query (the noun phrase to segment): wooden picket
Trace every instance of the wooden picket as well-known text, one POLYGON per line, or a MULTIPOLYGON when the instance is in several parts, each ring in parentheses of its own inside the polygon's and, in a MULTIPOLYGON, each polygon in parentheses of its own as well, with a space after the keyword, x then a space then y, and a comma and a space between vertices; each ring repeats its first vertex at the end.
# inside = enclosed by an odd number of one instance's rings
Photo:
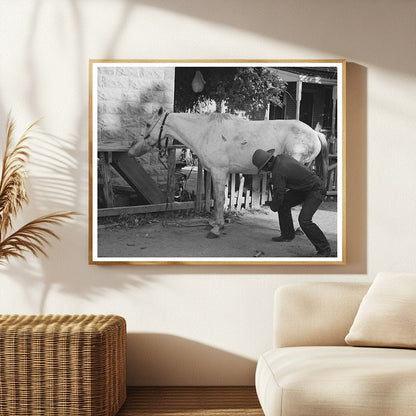
MULTIPOLYGON (((227 182, 224 190, 225 198, 224 208, 227 210, 236 211, 253 208, 258 209, 265 205, 269 201, 271 200, 271 196, 268 185, 268 173, 257 175, 253 175, 231 174, 227 182), (245 179, 251 176, 251 181, 245 179)), ((214 206, 214 202, 212 192, 211 177, 207 171, 206 176, 205 177, 210 179, 205 181, 205 192, 202 194, 205 199, 205 211, 209 212, 214 206)))
POLYGON ((267 173, 257 175, 251 175, 231 174, 228 183, 226 190, 226 193, 228 190, 228 198, 226 197, 226 201, 225 208, 232 211, 237 210, 253 208, 254 209, 258 209, 265 205, 270 200, 271 196, 268 189, 268 177, 267 173), (248 177, 251 176, 251 181, 246 181, 246 177, 248 177), (251 187, 246 185, 251 182, 251 187))

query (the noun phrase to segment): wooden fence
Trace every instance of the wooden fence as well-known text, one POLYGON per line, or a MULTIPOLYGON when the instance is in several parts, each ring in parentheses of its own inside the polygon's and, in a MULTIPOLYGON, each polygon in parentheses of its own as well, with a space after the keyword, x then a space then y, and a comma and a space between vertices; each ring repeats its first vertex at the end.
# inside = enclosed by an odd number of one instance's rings
MULTIPOLYGON (((215 205, 212 196, 212 183, 210 173, 204 169, 198 160, 195 201, 176 202, 175 198, 176 182, 175 184, 176 151, 183 146, 168 146, 167 167, 168 171, 167 190, 162 202, 160 193, 150 192, 144 169, 140 167, 138 176, 133 174, 135 168, 132 164, 137 162, 132 158, 127 158, 125 152, 107 150, 100 149, 102 165, 101 169, 105 174, 102 183, 104 195, 114 195, 109 174, 110 166, 114 167, 121 176, 125 178, 132 188, 137 192, 146 193, 149 203, 145 205, 115 207, 111 198, 106 201, 107 208, 98 208, 98 217, 115 216, 122 214, 141 214, 155 212, 195 209, 196 213, 209 212, 215 205)), ((269 178, 268 172, 256 175, 231 174, 225 189, 225 209, 232 210, 251 209, 258 209, 272 199, 268 186, 269 178)), ((328 195, 334 197, 337 193, 337 166, 336 155, 331 155, 328 182, 328 195)), ((151 185, 153 190, 155 186, 151 185)))

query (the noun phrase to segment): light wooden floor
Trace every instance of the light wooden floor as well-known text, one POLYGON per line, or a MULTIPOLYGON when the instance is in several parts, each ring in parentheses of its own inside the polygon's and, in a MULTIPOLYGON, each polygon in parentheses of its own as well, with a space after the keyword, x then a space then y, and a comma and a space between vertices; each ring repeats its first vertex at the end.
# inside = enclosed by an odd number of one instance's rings
POLYGON ((140 415, 155 416, 258 416, 264 416, 259 404, 254 387, 242 387, 128 387, 127 396, 127 400, 117 416, 136 416, 140 415))

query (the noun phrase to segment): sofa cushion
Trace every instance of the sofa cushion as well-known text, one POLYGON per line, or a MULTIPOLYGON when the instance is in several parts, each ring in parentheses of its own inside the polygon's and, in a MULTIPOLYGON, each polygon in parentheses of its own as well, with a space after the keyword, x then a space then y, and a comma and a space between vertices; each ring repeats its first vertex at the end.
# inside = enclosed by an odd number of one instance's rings
POLYGON ((406 274, 380 273, 375 279, 361 303, 353 323, 345 339, 347 344, 357 346, 398 347, 407 348, 416 348, 416 274, 406 274))
POLYGON ((301 347, 278 348, 267 352, 259 358, 256 373, 256 388, 260 403, 266 416, 335 416, 348 416, 353 415, 368 416, 385 416, 416 415, 416 351, 403 349, 371 348, 355 348, 347 346, 301 347))
POLYGON ((367 292, 370 285, 366 283, 309 282, 305 283, 291 284, 279 287, 275 292, 274 313, 273 347, 310 346, 345 346, 345 336, 353 322, 363 297, 367 292))

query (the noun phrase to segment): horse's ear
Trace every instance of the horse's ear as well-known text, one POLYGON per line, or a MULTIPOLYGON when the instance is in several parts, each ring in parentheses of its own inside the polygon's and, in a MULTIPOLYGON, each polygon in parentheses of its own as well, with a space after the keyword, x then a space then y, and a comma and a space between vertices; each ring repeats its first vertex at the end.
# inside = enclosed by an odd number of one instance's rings
POLYGON ((164 111, 163 107, 160 107, 158 111, 158 116, 161 116, 162 115, 164 111))

